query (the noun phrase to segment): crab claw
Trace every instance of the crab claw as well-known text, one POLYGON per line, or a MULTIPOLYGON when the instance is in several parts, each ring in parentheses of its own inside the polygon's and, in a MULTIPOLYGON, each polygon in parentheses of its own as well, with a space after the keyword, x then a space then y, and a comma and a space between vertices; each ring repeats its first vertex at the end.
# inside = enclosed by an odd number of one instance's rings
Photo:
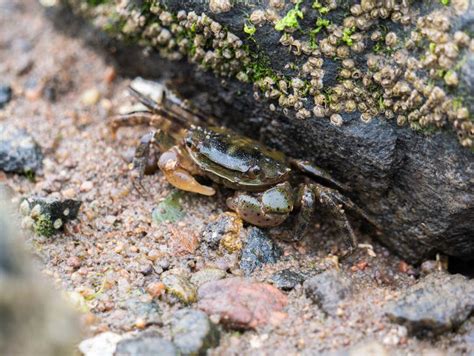
POLYGON ((175 187, 181 190, 192 192, 208 196, 214 195, 216 191, 211 187, 200 184, 191 174, 180 166, 179 162, 180 156, 173 148, 161 154, 158 164, 159 167, 168 182, 175 187))

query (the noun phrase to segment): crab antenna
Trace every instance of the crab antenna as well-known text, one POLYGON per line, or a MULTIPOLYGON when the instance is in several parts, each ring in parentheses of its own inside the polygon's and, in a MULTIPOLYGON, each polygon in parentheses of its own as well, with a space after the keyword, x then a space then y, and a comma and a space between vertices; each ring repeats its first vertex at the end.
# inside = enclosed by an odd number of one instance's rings
POLYGON ((182 101, 175 97, 166 95, 166 91, 163 91, 163 95, 160 103, 155 102, 154 100, 135 89, 131 86, 129 86, 129 90, 132 96, 133 96, 154 113, 161 115, 172 121, 176 121, 182 125, 186 125, 195 124, 202 125, 209 122, 211 120, 198 112, 194 112, 183 103, 182 101))

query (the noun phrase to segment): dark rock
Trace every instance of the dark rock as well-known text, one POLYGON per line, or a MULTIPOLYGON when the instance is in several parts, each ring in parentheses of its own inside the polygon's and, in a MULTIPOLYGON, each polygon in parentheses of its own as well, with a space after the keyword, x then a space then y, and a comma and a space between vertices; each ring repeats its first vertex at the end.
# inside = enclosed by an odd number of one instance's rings
POLYGON ((0 85, 0 109, 1 109, 11 100, 12 94, 12 90, 10 86, 6 85, 0 85))
POLYGON ((224 242, 224 246, 228 246, 227 250, 231 250, 228 252, 236 252, 232 250, 239 250, 241 246, 240 240, 240 234, 242 227, 242 221, 235 213, 225 212, 227 213, 220 214, 216 221, 209 223, 205 228, 202 235, 202 240, 209 248, 214 250, 218 249, 222 242, 224 242), (240 245, 236 248, 231 248, 236 245, 240 245))
POLYGON ((297 285, 301 284, 305 280, 305 276, 292 270, 286 269, 275 273, 271 276, 271 280, 274 285, 278 288, 287 291, 294 289, 297 285))
POLYGON ((43 155, 39 146, 34 140, 26 131, 7 124, 0 124, 0 170, 9 173, 14 173, 27 174, 37 172, 42 166, 43 155))
POLYGON ((443 273, 437 273, 429 275, 410 288, 397 300, 387 305, 386 312, 387 316, 393 321, 407 327, 409 334, 418 336, 437 335, 457 328, 469 317, 474 310, 474 282, 461 275, 451 275, 443 273))
POLYGON ((281 249, 276 245, 274 241, 270 238, 261 230, 257 228, 251 228, 248 235, 243 249, 240 263, 240 267, 246 275, 250 275, 254 271, 259 268, 268 263, 276 263, 281 255, 282 253, 281 249))
POLYGON ((48 237, 53 235, 57 232, 62 230, 67 222, 76 219, 82 202, 71 199, 61 200, 54 198, 30 197, 23 200, 20 205, 20 211, 25 216, 23 220, 25 222, 30 221, 36 233, 42 236, 48 237))
POLYGON ((133 338, 123 340, 118 343, 115 351, 114 356, 154 356, 158 355, 163 356, 175 356, 179 354, 173 343, 161 337, 158 333, 145 331, 133 338))
POLYGON ((287 305, 287 297, 276 288, 268 284, 252 282, 241 278, 230 278, 207 283, 200 287, 198 291, 198 308, 210 315, 219 315, 221 323, 231 328, 240 329, 251 329, 271 323, 272 324, 279 324, 286 316, 282 309, 287 305))
MULTIPOLYGON (((71 11, 61 8, 54 16, 55 25, 67 33, 85 38, 87 42, 110 53, 116 62, 119 73, 123 75, 168 79, 178 94, 189 100, 205 114, 220 118, 220 123, 255 138, 294 157, 313 161, 328 171, 339 181, 351 187, 350 198, 366 212, 373 224, 383 233, 381 241, 410 263, 417 263, 440 252, 451 256, 470 257, 474 252, 474 190, 472 176, 474 169, 474 153, 460 145, 451 129, 439 130, 432 134, 424 134, 406 127, 398 127, 396 120, 387 120, 376 114, 369 124, 359 120, 360 112, 342 112, 344 126, 333 125, 327 117, 297 120, 293 108, 282 109, 277 105, 275 111, 270 110, 268 100, 254 100, 253 83, 241 83, 224 71, 225 80, 210 73, 198 69, 187 61, 170 61, 159 57, 159 49, 147 52, 146 57, 138 45, 113 40, 95 28, 84 26, 83 22, 74 18, 71 11)), ((304 55, 297 57, 278 43, 281 34, 268 24, 258 28, 251 40, 243 31, 245 16, 256 8, 241 2, 227 13, 211 14, 207 3, 196 1, 185 2, 173 0, 167 2, 167 9, 175 13, 179 10, 190 12, 205 13, 238 36, 249 48, 253 48, 253 39, 257 42, 258 52, 263 54, 270 72, 292 76, 296 73, 288 63, 293 63, 299 72, 307 59, 304 55)), ((445 88, 451 97, 458 95, 469 109, 472 117, 474 99, 472 95, 473 79, 472 53, 464 49, 465 57, 461 62, 459 90, 445 88)), ((473 13, 471 5, 462 15, 454 15, 456 11, 444 11, 451 23, 449 35, 458 30, 468 31, 472 25, 473 13)), ((323 87, 328 88, 338 84, 340 61, 325 57, 323 87)), ((350 55, 363 76, 367 71, 367 56, 373 53, 376 43, 369 40, 363 53, 350 55)), ((318 12, 308 8, 300 22, 302 30, 292 34, 297 38, 313 29, 318 12)), ((440 2, 410 2, 410 13, 425 14, 443 6, 440 2)), ((330 12, 331 19, 340 24, 352 2, 341 1, 338 9, 330 12)), ((388 20, 382 20, 388 31, 396 31, 404 39, 412 27, 404 28, 404 34, 400 33, 400 25, 388 20)), ((282 16, 294 5, 288 4, 279 12, 282 16)), ((81 2, 67 0, 77 11, 81 2)), ((376 19, 366 33, 381 25, 376 19)), ((426 52, 426 47, 412 53, 418 56, 426 52)), ((424 71, 421 78, 429 80, 428 71, 424 71)), ((131 5, 141 6, 142 1, 132 1, 131 5)), ((103 16, 101 12, 87 11, 86 14, 99 14, 103 16)), ((444 88, 442 80, 435 82, 444 88)), ((138 26, 141 32, 148 30, 138 26)), ((307 99, 308 109, 312 101, 307 99)), ((327 36, 321 31, 320 36, 327 36)))
POLYGON ((35 196, 24 199, 21 203, 26 202, 31 211, 35 206, 39 205, 42 214, 48 214, 52 220, 60 219, 64 222, 76 219, 81 205, 81 201, 70 199, 61 200, 53 198, 33 197, 35 196))
POLYGON ((210 348, 217 347, 219 344, 220 334, 216 326, 212 323, 204 312, 190 309, 183 309, 176 312, 173 317, 171 324, 171 329, 173 336, 173 341, 179 350, 183 355, 206 355, 207 350, 210 348))
POLYGON ((327 315, 335 316, 340 305, 343 300, 350 296, 352 288, 351 281, 340 272, 334 269, 332 269, 321 273, 305 281, 304 288, 306 296, 313 300, 327 315))

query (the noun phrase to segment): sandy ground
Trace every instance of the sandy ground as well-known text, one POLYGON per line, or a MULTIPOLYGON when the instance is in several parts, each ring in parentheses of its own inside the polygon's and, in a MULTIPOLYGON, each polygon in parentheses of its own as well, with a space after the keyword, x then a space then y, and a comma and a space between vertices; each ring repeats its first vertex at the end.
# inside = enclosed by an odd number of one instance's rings
MULTIPOLYGON (((84 338, 108 330, 120 333, 136 329, 134 316, 126 301, 149 298, 145 290, 149 284, 159 279, 160 269, 168 264, 189 273, 212 263, 195 248, 203 228, 209 220, 225 211, 225 192, 209 198, 186 194, 181 203, 186 215, 180 222, 159 225, 152 222, 151 211, 172 190, 161 174, 146 176, 143 183, 150 194, 142 196, 131 186, 128 164, 139 138, 148 128, 124 128, 114 140, 107 126, 107 117, 125 103, 132 103, 125 90, 130 78, 114 78, 114 69, 78 39, 72 39, 54 31, 50 23, 44 18, 39 5, 33 0, 0 0, 0 81, 13 87, 14 98, 6 108, 0 111, 0 120, 26 129, 42 147, 45 155, 44 170, 33 182, 22 176, 8 175, 8 182, 19 196, 48 195, 79 199, 83 202, 78 221, 68 225, 65 233, 49 239, 29 235, 27 240, 38 259, 42 271, 54 281, 59 289, 80 294, 84 299, 88 311, 84 313, 84 338)), ((413 268, 367 237, 362 237, 362 241, 374 244, 376 257, 372 257, 362 250, 342 262, 340 268, 350 276, 356 286, 356 293, 345 304, 339 317, 326 317, 298 288, 289 293, 288 317, 281 324, 243 333, 226 331, 216 354, 285 354, 325 352, 348 348, 375 340, 396 354, 453 354, 473 352, 473 345, 468 343, 461 334, 449 333, 435 340, 420 340, 406 336, 403 328, 389 322, 383 313, 384 305, 414 283, 413 268)), ((264 282, 273 272, 289 267, 309 269, 324 262, 330 251, 337 251, 338 238, 319 220, 306 240, 297 244, 280 243, 286 253, 279 263, 266 266, 251 277, 264 282)), ((166 322, 181 305, 175 300, 163 297, 157 300, 165 326, 162 331, 167 335, 166 322)), ((232 264, 229 272, 239 275, 241 271, 232 264)))

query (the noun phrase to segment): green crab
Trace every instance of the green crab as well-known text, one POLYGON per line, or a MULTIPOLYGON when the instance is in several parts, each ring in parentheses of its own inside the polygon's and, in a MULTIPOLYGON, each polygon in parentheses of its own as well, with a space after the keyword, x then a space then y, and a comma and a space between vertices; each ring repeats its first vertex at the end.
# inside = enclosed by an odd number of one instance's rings
MULTIPOLYGON (((287 240, 300 240, 311 223, 316 204, 330 212, 336 225, 344 231, 345 240, 351 248, 357 246, 357 239, 346 215, 344 208, 349 208, 364 214, 351 200, 339 192, 349 190, 345 186, 334 179, 322 169, 308 162, 287 157, 281 152, 270 148, 257 141, 240 135, 226 128, 206 125, 212 119, 189 110, 175 97, 166 95, 163 88, 161 98, 157 102, 130 86, 130 93, 146 107, 146 111, 136 111, 112 117, 109 123, 114 133, 121 127, 145 124, 156 129, 143 136, 136 150, 133 165, 133 179, 141 185, 141 179, 153 161, 150 157, 152 147, 157 147, 159 154, 157 165, 169 183, 179 189, 204 195, 211 196, 215 194, 215 188, 201 183, 195 177, 202 176, 209 178, 212 182, 222 185, 235 191, 234 195, 227 199, 227 206, 234 211, 247 223, 264 228, 277 227, 275 234, 287 240)), ((156 167, 156 160, 151 165, 156 167)))

